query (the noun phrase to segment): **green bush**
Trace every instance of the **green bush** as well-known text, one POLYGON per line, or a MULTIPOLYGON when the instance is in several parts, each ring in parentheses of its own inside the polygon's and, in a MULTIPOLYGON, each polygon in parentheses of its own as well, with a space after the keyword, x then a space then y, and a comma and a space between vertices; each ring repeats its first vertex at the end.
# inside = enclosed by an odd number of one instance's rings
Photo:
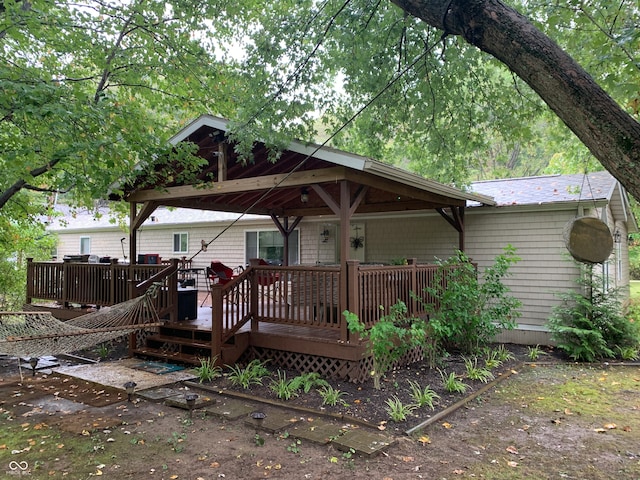
POLYGON ((427 332, 434 343, 434 349, 439 350, 457 349, 466 353, 476 352, 491 341, 497 333, 504 329, 513 329, 520 314, 518 309, 521 305, 520 301, 509 294, 510 290, 502 281, 509 273, 509 268, 520 259, 515 254, 515 248, 510 245, 504 248, 504 252, 496 257, 493 264, 485 269, 481 280, 479 280, 476 269, 467 256, 462 252, 441 263, 432 286, 426 289, 427 293, 439 299, 440 305, 437 310, 430 305, 424 305, 431 313, 427 332))
POLYGON ((578 280, 579 289, 559 294, 562 303, 553 308, 548 324, 552 339, 557 342, 557 346, 564 351, 574 360, 591 362, 603 358, 612 358, 623 349, 637 347, 640 342, 638 324, 633 317, 636 311, 630 310, 628 319, 623 313, 619 292, 615 289, 605 290, 602 276, 594 273, 594 266, 586 266, 584 273, 578 280))
POLYGON ((372 374, 374 381, 374 388, 379 390, 381 387, 380 380, 396 361, 413 348, 424 344, 425 338, 425 322, 418 319, 407 319, 408 310, 404 302, 400 301, 390 307, 390 313, 382 318, 372 327, 367 329, 364 323, 360 321, 357 315, 347 311, 343 312, 350 332, 359 334, 362 339, 367 341, 367 352, 373 357, 373 369, 372 374))
POLYGON ((638 234, 632 234, 632 240, 629 245, 629 258, 630 278, 634 280, 640 280, 640 238, 638 238, 638 234))

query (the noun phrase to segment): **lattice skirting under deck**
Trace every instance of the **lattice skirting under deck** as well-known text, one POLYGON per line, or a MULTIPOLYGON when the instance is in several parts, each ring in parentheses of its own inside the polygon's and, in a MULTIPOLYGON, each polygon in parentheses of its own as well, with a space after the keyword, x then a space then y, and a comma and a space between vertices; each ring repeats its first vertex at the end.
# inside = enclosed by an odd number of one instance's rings
MULTIPOLYGON (((251 346, 243 355, 240 362, 247 362, 257 359, 261 361, 269 361, 269 365, 289 370, 301 372, 317 372, 324 378, 332 378, 357 383, 363 383, 371 378, 370 372, 373 368, 373 359, 369 356, 357 361, 345 360, 293 352, 251 346)), ((403 366, 420 361, 424 358, 422 348, 415 348, 406 354, 394 364, 394 368, 403 366)))
POLYGON ((135 344, 136 348, 141 348, 145 347, 147 342, 147 338, 153 335, 156 335, 159 331, 159 327, 154 327, 147 329, 141 330, 137 330, 132 334, 135 335, 135 344))

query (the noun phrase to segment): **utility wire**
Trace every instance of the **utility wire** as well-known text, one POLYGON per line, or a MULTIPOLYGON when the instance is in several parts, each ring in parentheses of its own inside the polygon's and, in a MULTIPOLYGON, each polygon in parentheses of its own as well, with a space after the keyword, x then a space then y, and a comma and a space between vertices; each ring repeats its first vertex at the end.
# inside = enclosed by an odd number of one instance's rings
POLYGON ((370 106, 430 52, 434 49, 436 45, 446 37, 446 32, 432 45, 419 55, 408 65, 401 71, 396 74, 383 88, 361 107, 322 143, 316 146, 314 150, 303 159, 276 184, 267 190, 242 213, 238 218, 233 221, 207 243, 202 244, 203 247, 189 259, 192 260, 203 251, 203 248, 207 247, 216 240, 233 226, 265 198, 283 182, 299 169, 331 140, 349 125, 370 106))

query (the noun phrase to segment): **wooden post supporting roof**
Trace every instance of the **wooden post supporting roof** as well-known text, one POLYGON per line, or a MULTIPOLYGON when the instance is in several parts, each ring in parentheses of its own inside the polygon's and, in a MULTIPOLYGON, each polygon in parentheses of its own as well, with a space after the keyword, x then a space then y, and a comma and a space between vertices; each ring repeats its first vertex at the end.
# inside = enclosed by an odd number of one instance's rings
POLYGON ((464 224, 464 217, 465 207, 461 207, 451 206, 450 209, 451 213, 450 214, 443 208, 437 208, 436 211, 454 228, 458 231, 459 235, 459 250, 463 252, 465 247, 464 224))
POLYGON ((290 227, 289 224, 289 220, 288 216, 283 217, 282 222, 273 212, 270 216, 272 220, 283 237, 284 250, 283 255, 283 265, 288 267, 289 253, 289 239, 291 234, 295 229, 302 219, 302 216, 297 217, 294 221, 290 227))

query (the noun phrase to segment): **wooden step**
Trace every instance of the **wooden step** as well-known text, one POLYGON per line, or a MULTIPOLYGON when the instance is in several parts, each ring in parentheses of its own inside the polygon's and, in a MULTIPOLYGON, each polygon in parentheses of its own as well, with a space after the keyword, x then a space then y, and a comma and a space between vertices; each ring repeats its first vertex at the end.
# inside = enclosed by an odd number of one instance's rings
POLYGON ((160 334, 154 334, 146 338, 147 342, 160 342, 164 343, 185 345, 192 346, 197 348, 211 349, 211 343, 205 341, 171 336, 160 334))
POLYGON ((139 355, 161 359, 166 361, 170 361, 178 363, 184 363, 194 365, 200 365, 200 360, 201 356, 194 355, 177 352, 166 352, 160 349, 149 347, 143 347, 134 350, 133 353, 139 355))

